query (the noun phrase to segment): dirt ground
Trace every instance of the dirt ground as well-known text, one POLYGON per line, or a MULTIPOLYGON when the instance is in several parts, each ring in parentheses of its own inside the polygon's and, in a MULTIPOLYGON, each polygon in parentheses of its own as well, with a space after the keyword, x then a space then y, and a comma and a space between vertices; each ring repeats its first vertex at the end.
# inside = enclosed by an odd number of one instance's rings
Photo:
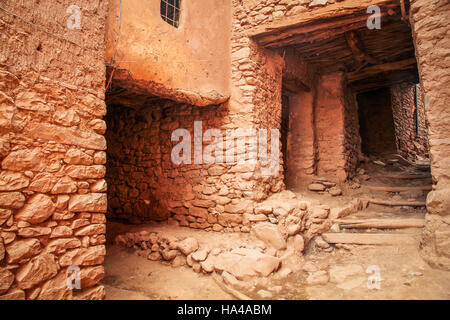
MULTIPOLYGON (((354 288, 341 288, 345 286, 329 282, 324 285, 309 285, 305 282, 309 274, 300 267, 286 278, 281 278, 276 274, 263 278, 255 279, 252 283, 252 289, 243 293, 254 299, 261 299, 254 293, 261 289, 267 290, 275 294, 272 299, 312 299, 450 299, 450 272, 433 269, 422 260, 416 247, 412 246, 401 247, 389 246, 348 246, 347 250, 334 248, 332 252, 323 252, 314 248, 304 255, 303 265, 308 262, 314 264, 317 269, 328 271, 334 266, 360 265, 365 272, 371 264, 379 267, 381 276, 380 289, 368 290, 366 282, 369 274, 361 274, 354 278, 354 288)), ((188 267, 174 268, 166 263, 149 261, 144 257, 138 256, 135 250, 108 244, 105 264, 106 274, 103 280, 106 290, 106 299, 112 300, 183 299, 222 300, 235 299, 231 295, 223 291, 216 283, 211 275, 196 273, 188 267)), ((231 246, 238 245, 243 239, 243 235, 204 232, 182 228, 185 235, 194 234, 204 243, 221 242, 231 246)), ((171 226, 151 226, 166 234, 180 229, 171 226)), ((117 224, 110 228, 122 231, 131 227, 126 225, 117 224)), ((133 225, 131 229, 137 229, 133 225)))
MULTIPOLYGON (((297 300, 344 299, 450 299, 450 272, 433 269, 422 260, 419 253, 420 228, 413 229, 385 230, 370 229, 357 232, 380 232, 409 233, 417 236, 416 245, 371 246, 367 245, 346 245, 339 248, 335 246, 322 250, 312 241, 306 249, 302 258, 294 260, 294 265, 288 261, 283 262, 279 271, 265 278, 258 278, 246 281, 248 285, 238 291, 253 299, 265 298, 257 291, 262 290, 269 292, 273 299, 297 300), (379 288, 369 288, 367 281, 370 275, 368 268, 379 269, 379 288), (281 275, 285 269, 290 269, 293 273, 281 275)), ((106 288, 106 299, 135 299, 139 300, 154 299, 191 299, 212 300, 235 299, 235 297, 224 291, 209 274, 197 273, 187 266, 174 268, 167 262, 156 262, 148 260, 143 256, 139 256, 139 250, 121 247, 114 244, 115 235, 144 230, 166 236, 195 237, 198 241, 200 247, 235 249, 260 240, 252 239, 250 234, 240 233, 218 233, 179 227, 168 223, 136 225, 109 222, 107 234, 108 238, 105 265, 105 277, 102 281, 106 288)), ((303 190, 296 191, 297 196, 313 203, 339 207, 356 198, 383 198, 387 200, 399 200, 424 201, 427 192, 384 192, 379 193, 366 190, 367 185, 403 186, 432 184, 428 177, 414 181, 396 181, 389 179, 376 178, 377 175, 397 173, 407 174, 423 172, 419 168, 399 162, 394 162, 384 167, 370 163, 364 166, 366 177, 362 173, 352 183, 339 185, 343 192, 341 197, 333 197, 327 193, 316 193, 303 190), (355 182, 362 187, 351 187, 355 182)), ((425 219, 426 208, 420 207, 387 207, 372 205, 367 209, 356 212, 346 218, 353 219, 388 218, 416 218, 425 219)))

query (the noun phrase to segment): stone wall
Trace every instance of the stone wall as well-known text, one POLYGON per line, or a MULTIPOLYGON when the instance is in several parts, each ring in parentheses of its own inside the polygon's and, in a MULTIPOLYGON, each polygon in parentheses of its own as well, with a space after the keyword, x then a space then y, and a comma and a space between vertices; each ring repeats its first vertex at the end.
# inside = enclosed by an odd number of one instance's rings
POLYGON ((106 156, 106 141, 103 136, 105 124, 102 118, 106 113, 104 98, 105 69, 104 60, 104 28, 108 1, 77 1, 82 13, 82 30, 68 30, 66 21, 70 15, 65 12, 73 1, 28 0, 20 1, 2 1, 0 13, 0 201, 0 299, 103 299, 105 289, 97 284, 104 274, 102 263, 105 253, 105 237, 106 185, 104 181, 106 156), (68 267, 77 265, 80 269, 81 290, 69 290, 66 283, 68 267))
POLYGON ((425 115, 425 107, 423 101, 423 94, 420 86, 413 83, 403 83, 391 87, 392 111, 394 119, 396 138, 397 149, 400 154, 407 159, 412 160, 416 160, 418 156, 422 158, 428 157, 428 142, 427 129, 425 115), (417 118, 416 113, 415 99, 417 99, 417 118), (416 89, 417 91, 417 98, 416 97, 416 89))
MULTIPOLYGON (((244 231, 242 215, 246 210, 253 211, 252 202, 243 200, 252 196, 251 185, 245 186, 252 176, 232 164, 218 164, 194 163, 194 121, 202 121, 203 134, 209 129, 221 129, 227 122, 227 105, 222 105, 203 108, 177 103, 167 100, 160 100, 137 110, 122 106, 109 106, 107 119, 108 127, 107 135, 108 146, 108 168, 107 173, 109 206, 108 217, 112 219, 125 219, 134 223, 150 220, 168 220, 182 226, 210 230, 244 231), (172 148, 180 142, 171 140, 172 131, 180 128, 187 129, 191 136, 191 164, 175 164, 171 159, 172 148), (240 208, 234 208, 238 203, 240 208)), ((211 144, 204 142, 203 151, 211 144)), ((226 140, 226 131, 222 137, 226 140)))
POLYGON ((338 73, 323 75, 319 78, 316 91, 321 93, 316 96, 315 113, 315 118, 317 142, 317 171, 318 175, 338 179, 336 180, 343 181, 354 176, 358 162, 360 150, 360 140, 358 132, 357 108, 355 98, 353 93, 347 91, 343 73, 339 72, 338 73))
POLYGON ((308 92, 303 91, 290 96, 289 103, 289 127, 287 152, 287 162, 286 183, 288 188, 294 188, 302 185, 303 182, 310 181, 305 179, 316 173, 316 142, 314 120, 314 91, 308 92))
POLYGON ((441 1, 411 0, 411 8, 410 19, 412 27, 421 83, 423 89, 428 127, 428 136, 430 148, 431 171, 433 178, 434 190, 428 194, 427 203, 428 213, 426 217, 427 221, 422 242, 423 256, 432 265, 448 269, 450 268, 450 149, 448 134, 450 130, 450 111, 448 107, 450 103, 450 93, 448 89, 450 85, 449 58, 450 39, 447 35, 450 31, 450 22, 448 18, 450 14, 450 1, 441 1))

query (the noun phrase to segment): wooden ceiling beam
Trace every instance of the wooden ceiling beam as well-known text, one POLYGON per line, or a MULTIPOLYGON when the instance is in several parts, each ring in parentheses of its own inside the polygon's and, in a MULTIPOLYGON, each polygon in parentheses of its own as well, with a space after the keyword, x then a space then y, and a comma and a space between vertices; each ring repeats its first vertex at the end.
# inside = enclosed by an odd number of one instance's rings
POLYGON ((274 48, 304 42, 311 42, 318 39, 325 39, 333 36, 334 33, 341 34, 351 30, 361 28, 366 26, 368 15, 366 11, 367 7, 374 4, 383 7, 381 17, 389 16, 396 12, 400 16, 399 2, 394 0, 381 0, 377 1, 361 0, 351 0, 342 2, 324 7, 310 12, 304 13, 298 16, 294 16, 283 19, 282 23, 274 23, 269 26, 264 26, 255 28, 250 31, 249 35, 262 46, 274 48))
POLYGON ((406 82, 411 82, 416 83, 419 81, 419 77, 417 69, 410 69, 412 70, 407 70, 390 72, 385 74, 380 74, 375 77, 365 79, 351 83, 348 86, 356 92, 358 93, 370 91, 386 87, 390 87, 393 85, 406 82))
POLYGON ((399 71, 417 68, 417 63, 415 58, 410 58, 404 60, 392 62, 376 65, 370 66, 358 71, 352 72, 346 74, 347 80, 350 83, 375 76, 378 74, 388 72, 395 71, 399 71))

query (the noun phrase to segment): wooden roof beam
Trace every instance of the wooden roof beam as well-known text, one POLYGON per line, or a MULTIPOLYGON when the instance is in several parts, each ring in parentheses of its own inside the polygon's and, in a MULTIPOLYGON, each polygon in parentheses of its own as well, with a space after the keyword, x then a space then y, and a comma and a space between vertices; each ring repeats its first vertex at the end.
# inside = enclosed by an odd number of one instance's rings
POLYGON ((369 78, 377 75, 377 74, 394 71, 408 70, 409 69, 416 68, 417 63, 415 58, 411 58, 403 60, 376 65, 367 67, 359 71, 351 72, 346 74, 347 80, 350 83, 367 78, 369 78))

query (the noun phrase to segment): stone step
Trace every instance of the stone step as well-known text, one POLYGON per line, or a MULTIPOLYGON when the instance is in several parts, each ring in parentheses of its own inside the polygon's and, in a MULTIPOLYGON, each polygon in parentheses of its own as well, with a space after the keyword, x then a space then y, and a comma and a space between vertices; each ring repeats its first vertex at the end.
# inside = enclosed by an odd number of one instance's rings
POLYGON ((336 244, 347 244, 370 245, 418 245, 420 236, 419 234, 401 234, 379 233, 325 233, 321 236, 327 243, 336 244))
POLYGON ((362 201, 366 201, 370 204, 384 205, 387 206, 402 206, 421 207, 425 207, 427 202, 423 201, 395 201, 380 199, 362 199, 362 201))
POLYGON ((351 229, 368 229, 372 228, 377 229, 391 229, 414 228, 423 228, 425 225, 425 219, 403 218, 396 218, 386 219, 380 218, 382 219, 337 219, 333 222, 339 224, 340 228, 351 229))
POLYGON ((408 174, 390 173, 386 173, 384 174, 379 174, 371 175, 372 178, 390 179, 407 180, 413 180, 432 179, 431 174, 408 174))
POLYGON ((379 186, 367 185, 363 185, 363 189, 364 188, 371 191, 394 192, 413 191, 429 191, 433 190, 431 185, 417 186, 379 186))

